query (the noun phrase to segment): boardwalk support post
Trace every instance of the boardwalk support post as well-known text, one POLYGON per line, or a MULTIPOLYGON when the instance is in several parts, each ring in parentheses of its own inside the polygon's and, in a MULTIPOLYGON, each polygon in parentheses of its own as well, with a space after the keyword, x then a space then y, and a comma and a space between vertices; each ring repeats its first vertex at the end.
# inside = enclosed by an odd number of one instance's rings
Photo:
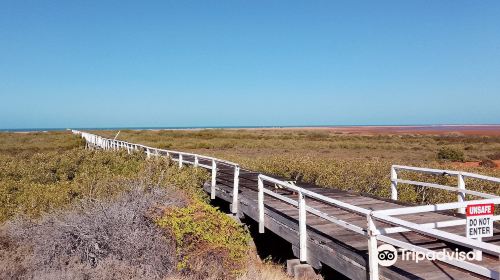
POLYGON ((211 186, 211 198, 212 200, 216 198, 216 183, 217 165, 215 159, 212 159, 212 169, 211 186))
POLYGON ((393 165, 391 168, 391 199, 394 200, 398 200, 397 182, 397 172, 393 165))
POLYGON ((298 200, 299 216, 299 248, 300 246, 299 254, 299 258, 301 263, 303 263, 307 262, 307 240, 306 217, 306 208, 305 195, 301 192, 298 193, 299 202, 298 200))
POLYGON ((369 270, 370 280, 378 280, 379 278, 378 256, 377 241, 376 235, 374 233, 376 230, 371 211, 367 216, 368 241, 369 268, 369 270))
POLYGON ((239 179, 240 168, 237 164, 235 167, 234 165, 234 178, 233 195, 232 208, 232 212, 233 214, 237 214, 238 212, 238 197, 239 179))
MULTIPOLYGON (((462 173, 458 174, 458 189, 462 190, 466 190, 464 178, 462 174, 460 174, 462 173)), ((457 195, 457 198, 458 202, 464 202, 465 200, 465 193, 461 192, 460 191, 457 195)), ((458 208, 456 213, 465 214, 465 208, 458 208)))
POLYGON ((197 155, 195 155, 194 162, 194 167, 198 167, 199 163, 199 160, 197 155))
POLYGON ((146 148, 146 153, 147 157, 146 155, 147 159, 150 159, 150 152, 149 148, 146 148))
POLYGON ((183 164, 182 166, 183 162, 183 155, 179 153, 179 159, 178 157, 179 163, 179 168, 182 168, 183 164))
POLYGON ((265 226, 264 221, 264 187, 262 178, 261 178, 259 174, 258 179, 258 215, 259 229, 259 233, 264 233, 265 226))

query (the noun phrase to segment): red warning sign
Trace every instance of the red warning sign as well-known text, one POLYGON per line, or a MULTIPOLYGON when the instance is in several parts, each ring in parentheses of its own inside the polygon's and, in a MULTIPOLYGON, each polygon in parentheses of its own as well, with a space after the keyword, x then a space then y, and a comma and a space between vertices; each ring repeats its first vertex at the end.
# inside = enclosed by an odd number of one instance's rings
POLYGON ((466 229, 466 236, 469 238, 479 238, 493 236, 493 224, 494 204, 476 204, 467 206, 466 211, 467 220, 466 229))
POLYGON ((474 216, 489 215, 493 215, 494 211, 494 204, 474 204, 476 205, 471 205, 467 206, 466 211, 466 216, 474 216))

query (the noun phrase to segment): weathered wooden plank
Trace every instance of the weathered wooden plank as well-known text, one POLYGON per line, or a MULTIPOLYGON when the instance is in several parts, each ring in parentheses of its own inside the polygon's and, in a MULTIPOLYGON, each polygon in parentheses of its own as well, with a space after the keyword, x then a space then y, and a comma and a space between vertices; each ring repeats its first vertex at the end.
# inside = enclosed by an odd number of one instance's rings
MULTIPOLYGON (((354 279, 366 279, 366 255, 367 245, 366 238, 311 214, 307 214, 308 226, 308 249, 310 255, 315 259, 310 262, 322 262, 354 279), (338 249, 338 245, 344 249, 344 254, 340 254, 332 248, 338 249)), ((298 216, 298 209, 272 197, 266 197, 266 227, 286 239, 293 246, 298 246, 297 220, 298 216)), ((401 262, 390 268, 381 268, 381 275, 390 279, 429 279, 436 277, 442 279, 459 279, 455 277, 474 277, 468 273, 446 265, 447 271, 435 269, 444 265, 437 266, 432 261, 427 263, 420 262, 418 266, 411 262, 401 262), (428 273, 422 274, 418 271, 424 268, 431 271, 428 273)), ((310 199, 308 205, 345 221, 364 226, 366 222, 362 216, 310 199)), ((435 239, 411 232, 391 234, 397 239, 431 249, 447 248, 447 244, 435 239)), ((240 193, 241 210, 250 218, 257 219, 256 199, 256 192, 243 186, 240 193)), ((384 209, 400 207, 400 205, 388 203, 371 198, 367 199, 349 194, 346 198, 353 203, 358 203, 364 207, 372 207, 376 209, 384 209)), ((433 215, 410 215, 406 217, 413 221, 425 222, 439 220, 450 220, 448 216, 444 219, 442 214, 430 213, 433 215)), ((225 190, 217 196, 226 196, 226 200, 230 203, 232 188, 230 178, 226 182, 227 186, 221 186, 225 190)), ((341 199, 342 195, 337 192, 333 194, 341 199)), ((287 197, 294 198, 295 194, 288 194, 287 197)))

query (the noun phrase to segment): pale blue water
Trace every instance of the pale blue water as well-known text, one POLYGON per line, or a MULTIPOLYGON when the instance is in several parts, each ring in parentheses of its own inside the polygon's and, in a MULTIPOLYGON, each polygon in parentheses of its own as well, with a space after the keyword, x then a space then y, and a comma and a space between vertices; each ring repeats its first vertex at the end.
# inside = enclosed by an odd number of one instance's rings
POLYGON ((171 130, 180 129, 184 130, 189 129, 232 129, 261 128, 299 128, 322 127, 340 128, 351 127, 420 127, 424 128, 427 127, 431 128, 462 127, 463 128, 468 127, 472 128, 475 126, 492 126, 493 129, 498 129, 498 124, 467 125, 465 124, 445 124, 447 125, 439 124, 396 124, 392 125, 301 125, 279 126, 187 126, 143 127, 97 127, 63 128, 22 128, 4 129, 0 129, 0 132, 23 132, 46 131, 63 131, 68 129, 85 130, 150 130, 173 129, 171 130))

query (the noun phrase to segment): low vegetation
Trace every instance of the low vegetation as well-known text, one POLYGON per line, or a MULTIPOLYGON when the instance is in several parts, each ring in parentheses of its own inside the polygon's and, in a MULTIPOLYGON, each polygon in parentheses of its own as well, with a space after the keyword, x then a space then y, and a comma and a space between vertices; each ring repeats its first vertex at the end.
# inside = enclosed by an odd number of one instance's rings
POLYGON ((464 162, 465 161, 465 157, 463 151, 456 149, 448 147, 443 147, 438 151, 437 155, 438 159, 448 161, 460 162, 464 162))
MULTIPOLYGON (((436 161, 436 156, 442 148, 446 147, 464 152, 465 161, 478 161, 500 153, 500 137, 496 136, 462 135, 453 134, 447 135, 397 134, 370 135, 341 133, 325 130, 287 129, 254 129, 248 130, 226 129, 207 129, 205 130, 143 130, 139 131, 129 130, 122 130, 119 135, 119 139, 154 147, 196 152, 227 157, 232 155, 250 158, 266 155, 293 155, 300 154, 329 159, 348 160, 358 159, 365 160, 375 159, 416 164, 422 164, 436 161)), ((109 137, 114 137, 118 131, 94 131, 94 133, 109 137)))
POLYGON ((70 211, 56 212, 35 220, 16 220, 4 226, 0 253, 1 279, 160 279, 174 272, 176 260, 174 240, 166 237, 160 228, 156 227, 149 211, 155 205, 178 205, 183 202, 164 189, 154 188, 147 191, 138 188, 122 194, 115 200, 107 201, 83 201, 74 205, 70 211))
MULTIPOLYGON (((500 154, 500 137, 493 136, 431 135, 363 135, 341 134, 325 131, 291 130, 221 130, 165 131, 121 131, 120 139, 152 146, 192 152, 214 156, 240 163, 244 167, 254 170, 316 185, 375 195, 390 198, 390 165, 395 164, 430 167, 443 169, 460 170, 500 177, 500 170, 478 164, 482 160, 500 154), (477 166, 466 165, 464 161, 477 161, 477 166)), ((456 201, 456 195, 438 190, 401 184, 398 186, 400 199, 413 203, 430 203, 456 201)), ((408 179, 420 179, 443 184, 456 185, 456 179, 448 176, 425 176, 402 172, 401 176, 408 179)), ((467 188, 475 189, 500 194, 500 190, 497 185, 468 180, 467 188)), ((101 135, 115 135, 117 131, 96 131, 101 135)))
MULTIPOLYGON (((257 261, 248 243, 249 233, 231 218, 206 203, 207 197, 200 187, 210 176, 201 169, 185 168, 179 169, 167 159, 156 158, 147 160, 141 154, 84 150, 82 140, 65 132, 25 134, 0 133, 0 257, 0 279, 51 279, 64 278, 87 279, 242 279, 286 279, 281 267, 257 261)), ((321 131, 237 130, 202 130, 198 131, 121 131, 120 139, 156 147, 175 149, 215 156, 237 162, 247 168, 304 182, 385 197, 390 197, 390 183, 389 172, 391 164, 399 164, 463 170, 500 177, 500 169, 493 166, 500 153, 500 141, 499 137, 406 135, 347 135, 321 131)), ((456 195, 433 189, 403 185, 399 185, 399 195, 402 200, 414 203, 430 203, 456 200, 456 195)), ((400 176, 409 179, 424 179, 436 183, 452 185, 457 184, 456 179, 448 176, 425 177, 401 171, 400 176)), ((467 188, 500 194, 500 190, 497 185, 468 180, 467 188)), ((101 135, 115 136, 116 131, 99 131, 101 135)))
POLYGON ((284 279, 282 269, 273 265, 259 264, 252 256, 248 232, 230 217, 206 203, 207 198, 200 186, 208 179, 208 174, 200 169, 186 168, 180 169, 167 159, 145 159, 144 155, 84 150, 80 139, 67 133, 42 133, 30 134, 34 138, 45 138, 46 141, 29 139, 28 134, 20 134, 20 139, 4 132, 0 137, 0 141, 11 147, 19 146, 16 153, 8 149, 0 150, 0 268, 0 279, 237 279, 254 279, 267 274, 278 275, 273 279, 284 279), (47 143, 55 139, 54 145, 51 149, 47 143), (23 147, 21 143, 34 143, 23 147))
POLYGON ((247 264, 248 245, 250 240, 249 233, 234 220, 226 216, 212 207, 199 201, 195 201, 186 207, 175 207, 166 210, 164 215, 157 222, 161 227, 166 228, 170 232, 177 244, 178 269, 198 275, 203 279, 211 277, 218 279, 224 279, 233 278, 243 273, 247 264), (223 269, 214 270, 213 267, 219 267, 223 269), (211 263, 211 266, 206 266, 207 263, 211 263))

